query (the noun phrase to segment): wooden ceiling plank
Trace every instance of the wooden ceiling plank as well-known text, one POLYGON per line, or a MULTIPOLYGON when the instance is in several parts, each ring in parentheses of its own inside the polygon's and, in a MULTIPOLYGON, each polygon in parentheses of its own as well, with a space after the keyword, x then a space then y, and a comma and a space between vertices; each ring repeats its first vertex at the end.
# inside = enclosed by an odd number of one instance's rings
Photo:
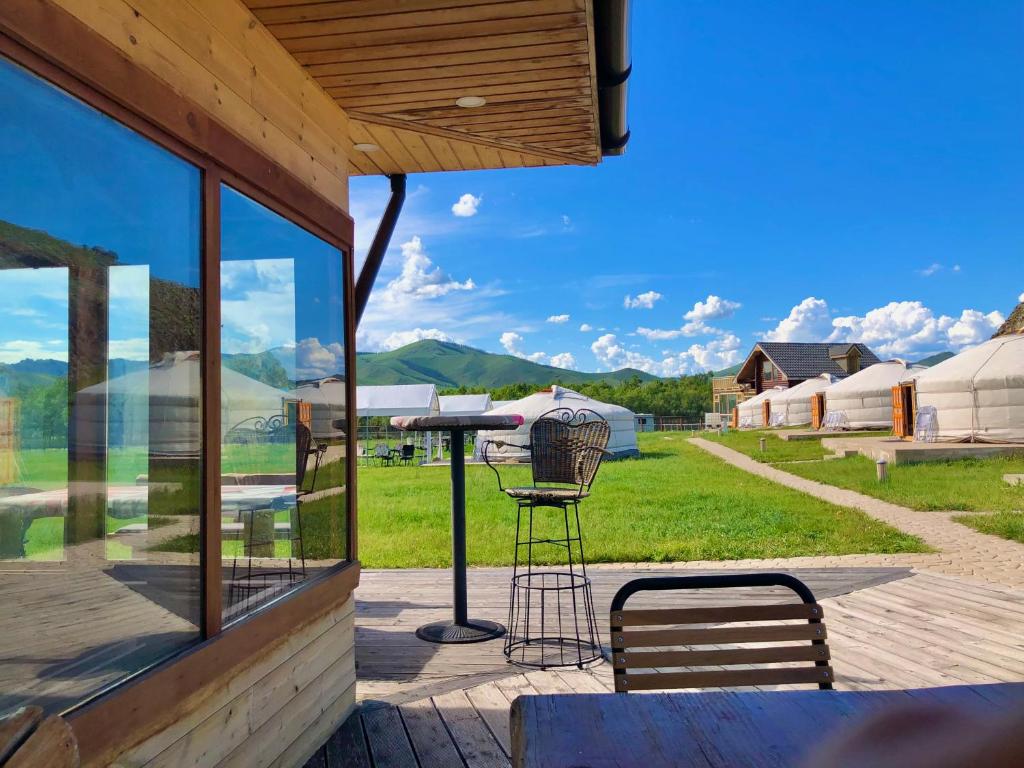
POLYGON ((493 93, 515 92, 548 88, 572 87, 589 88, 589 80, 585 70, 571 69, 565 72, 561 70, 551 70, 538 73, 533 77, 529 72, 499 77, 469 77, 386 84, 336 87, 326 87, 327 91, 336 99, 346 102, 354 99, 396 97, 401 101, 409 101, 421 97, 429 100, 440 94, 452 96, 452 100, 463 94, 486 95, 493 93))
POLYGON ((532 111, 525 112, 493 114, 472 119, 467 118, 454 117, 437 120, 429 117, 422 118, 417 121, 429 124, 457 124, 463 131, 485 130, 492 127, 522 128, 531 127, 541 128, 545 126, 567 124, 565 123, 590 124, 589 113, 584 110, 569 110, 543 113, 532 111))
POLYGON ((474 143, 473 148, 483 167, 490 169, 504 169, 506 166, 499 150, 474 143))
POLYGON ((435 66, 444 65, 445 55, 472 52, 490 52, 553 44, 574 44, 586 51, 586 37, 579 28, 551 29, 541 33, 533 32, 494 35, 490 37, 476 37, 358 48, 347 48, 339 47, 316 51, 291 51, 295 59, 304 65, 312 65, 332 63, 376 60, 412 57, 435 57, 435 66))
POLYGON ((591 60, 591 80, 590 93, 592 101, 592 108, 593 131, 598 147, 598 162, 603 154, 600 122, 599 94, 597 76, 598 70, 596 56, 596 46, 594 30, 594 23, 593 0, 586 0, 587 32, 587 39, 589 55, 591 60))
POLYGON ((396 110, 388 114, 395 118, 416 121, 421 119, 442 120, 448 118, 459 118, 463 116, 503 115, 512 114, 524 115, 528 113, 537 117, 546 116, 550 110, 565 108, 575 109, 580 108, 589 110, 590 102, 589 95, 580 94, 554 102, 542 99, 535 99, 508 103, 489 102, 486 106, 469 110, 452 105, 426 107, 396 110))
MULTIPOLYGON (((449 107, 461 93, 455 93, 443 98, 433 98, 428 100, 402 101, 387 97, 362 97, 338 102, 347 110, 352 109, 369 113, 390 114, 412 110, 421 110, 433 107, 449 107)), ((532 101, 538 98, 551 99, 572 98, 580 95, 580 91, 576 86, 538 91, 533 91, 487 94, 488 100, 500 103, 512 103, 532 101)))
POLYGON ((349 18, 434 9, 441 7, 471 7, 481 0, 342 0, 243 0, 264 24, 304 20, 310 21, 328 18, 349 18))
POLYGON ((392 128, 388 126, 369 124, 364 124, 364 128, 371 137, 370 141, 378 145, 403 169, 407 172, 423 172, 424 168, 408 149, 392 128))
POLYGON ((545 67, 530 68, 517 67, 506 73, 492 73, 465 71, 461 76, 453 72, 448 76, 443 75, 449 68, 441 68, 429 71, 433 77, 419 77, 423 70, 404 71, 404 77, 382 80, 365 80, 366 76, 360 76, 361 82, 353 82, 346 76, 328 76, 317 78, 322 87, 344 88, 353 95, 364 93, 394 93, 428 91, 442 86, 451 88, 506 84, 532 79, 589 78, 588 66, 545 67))
POLYGON ((449 170, 465 170, 458 157, 452 148, 450 143, 444 137, 428 135, 423 135, 424 142, 428 145, 432 153, 445 168, 449 170))
POLYGON ((431 49, 439 42, 455 40, 462 41, 478 38, 493 45, 496 36, 518 33, 526 33, 539 37, 542 33, 563 30, 573 30, 582 38, 587 34, 583 26, 587 21, 584 13, 562 13, 557 14, 492 21, 487 21, 383 31, 320 35, 290 39, 280 41, 291 53, 302 53, 335 49, 349 49, 418 44, 428 44, 431 49))
MULTIPOLYGON (((576 162, 577 158, 556 152, 532 149, 523 143, 504 139, 490 139, 433 126, 425 126, 391 118, 387 116, 353 112, 349 117, 362 123, 378 123, 402 130, 409 130, 419 133, 425 137, 430 136, 435 136, 459 142, 467 141, 497 148, 504 148, 520 152, 530 152, 547 156, 556 162, 563 164, 576 162)), ((434 143, 428 142, 429 146, 433 149, 434 143)), ((442 158, 437 158, 443 162, 442 158)))
POLYGON ((433 172, 446 170, 434 155, 430 148, 426 143, 422 135, 413 131, 394 129, 397 136, 407 149, 417 160, 421 168, 426 172, 433 172))
POLYGON ((536 129, 489 130, 485 131, 477 130, 472 133, 495 138, 508 138, 520 141, 532 143, 531 138, 538 139, 544 139, 559 136, 585 137, 589 140, 593 140, 592 127, 588 125, 578 126, 570 125, 536 129))
POLYGON ((354 143, 374 144, 379 148, 362 154, 385 173, 395 173, 404 172, 400 165, 397 161, 369 130, 366 124, 350 120, 350 133, 354 143))
POLYGON ((475 151, 474 145, 468 142, 448 142, 459 159, 462 166, 465 170, 482 170, 485 166, 483 162, 475 151))
MULTIPOLYGON (((429 27, 451 26, 490 21, 503 21, 525 17, 532 18, 564 13, 577 13, 586 11, 583 0, 504 0, 503 2, 481 3, 466 7, 445 8, 397 13, 381 13, 376 15, 353 18, 327 18, 310 21, 295 21, 288 23, 270 23, 261 18, 275 36, 282 40, 338 34, 353 34, 364 35, 370 33, 429 27)), ((336 8, 340 5, 336 3, 326 7, 336 8)))
POLYGON ((584 42, 577 40, 573 42, 560 42, 535 45, 520 45, 490 49, 432 54, 428 53, 412 57, 362 58, 355 60, 306 65, 307 72, 316 77, 337 75, 341 76, 421 70, 435 71, 442 68, 497 66, 513 67, 531 60, 555 59, 565 57, 573 64, 582 62, 589 65, 589 58, 584 42))

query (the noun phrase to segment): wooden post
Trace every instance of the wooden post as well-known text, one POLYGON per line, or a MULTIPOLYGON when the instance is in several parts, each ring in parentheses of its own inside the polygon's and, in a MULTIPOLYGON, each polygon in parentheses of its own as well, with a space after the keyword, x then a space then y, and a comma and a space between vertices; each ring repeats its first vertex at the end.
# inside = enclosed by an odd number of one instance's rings
POLYGON ((886 458, 881 458, 876 461, 876 469, 877 479, 879 483, 884 483, 888 481, 888 462, 886 458))

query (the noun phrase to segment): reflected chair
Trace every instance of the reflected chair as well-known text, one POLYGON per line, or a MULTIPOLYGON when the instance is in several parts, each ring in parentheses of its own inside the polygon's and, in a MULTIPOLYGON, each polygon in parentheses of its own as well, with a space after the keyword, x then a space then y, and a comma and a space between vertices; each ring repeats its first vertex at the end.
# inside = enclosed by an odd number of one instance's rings
POLYGON ((373 458, 379 461, 382 466, 390 465, 392 463, 393 457, 392 451, 386 443, 377 443, 374 449, 373 458))
POLYGON ((605 419, 590 409, 558 408, 541 415, 531 426, 528 447, 531 463, 533 485, 505 487, 497 467, 491 461, 491 448, 500 450, 511 443, 499 440, 485 441, 481 452, 487 465, 497 474, 499 489, 518 504, 513 575, 510 584, 509 619, 504 651, 510 663, 532 667, 582 666, 602 658, 590 581, 587 575, 579 514, 579 502, 588 497, 610 439, 610 427, 605 419), (564 550, 566 570, 536 570, 534 548, 546 545, 564 550), (558 534, 550 531, 554 522, 547 515, 535 522, 535 511, 546 508, 562 511, 562 525, 558 534))
MULTIPOLYGON (((610 628, 615 687, 616 692, 689 688, 813 684, 822 689, 831 689, 834 679, 822 609, 807 586, 791 575, 776 573, 641 578, 628 582, 619 589, 611 603, 610 628), (626 608, 626 601, 640 592, 663 591, 741 589, 746 598, 751 588, 780 588, 791 590, 801 602, 766 602, 723 605, 704 596, 692 607, 626 608)), ((776 596, 765 594, 769 601, 776 596)))
POLYGON ((415 458, 416 448, 414 444, 403 444, 399 447, 399 451, 396 455, 395 459, 404 465, 410 465, 415 458))

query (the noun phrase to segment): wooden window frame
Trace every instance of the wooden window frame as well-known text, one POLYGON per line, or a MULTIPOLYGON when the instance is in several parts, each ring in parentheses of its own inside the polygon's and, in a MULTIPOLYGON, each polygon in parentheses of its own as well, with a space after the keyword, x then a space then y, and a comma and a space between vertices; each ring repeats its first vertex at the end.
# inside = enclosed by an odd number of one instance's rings
MULTIPOLYGON (((197 167, 201 171, 202 236, 201 248, 203 456, 202 466, 201 589, 201 641, 94 696, 66 714, 76 735, 83 765, 106 765, 122 752, 171 725, 190 711, 232 672, 265 653, 270 646, 349 599, 358 582, 356 462, 346 460, 346 561, 224 629, 221 609, 220 450, 220 184, 229 185, 341 251, 344 282, 344 315, 346 418, 349 425, 356 424, 353 222, 344 209, 328 200, 124 54, 73 15, 51 3, 34 0, 6 0, 0 4, 0 55, 197 167)), ((346 457, 355 456, 355 432, 347 430, 346 457)))

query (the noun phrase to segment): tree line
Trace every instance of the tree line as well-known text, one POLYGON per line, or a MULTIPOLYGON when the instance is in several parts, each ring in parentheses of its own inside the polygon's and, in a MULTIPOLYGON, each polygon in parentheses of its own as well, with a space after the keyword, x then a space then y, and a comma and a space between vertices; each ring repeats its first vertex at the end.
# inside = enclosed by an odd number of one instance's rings
MULTIPOLYGON (((634 377, 619 384, 611 384, 604 380, 570 385, 563 385, 557 380, 553 384, 565 386, 596 400, 625 407, 636 413, 648 413, 663 417, 679 417, 687 421, 697 421, 712 408, 712 374, 708 373, 669 379, 644 380, 634 377)), ((517 400, 546 388, 535 384, 525 383, 516 383, 492 389, 465 386, 439 391, 442 395, 490 393, 492 400, 517 400)))

